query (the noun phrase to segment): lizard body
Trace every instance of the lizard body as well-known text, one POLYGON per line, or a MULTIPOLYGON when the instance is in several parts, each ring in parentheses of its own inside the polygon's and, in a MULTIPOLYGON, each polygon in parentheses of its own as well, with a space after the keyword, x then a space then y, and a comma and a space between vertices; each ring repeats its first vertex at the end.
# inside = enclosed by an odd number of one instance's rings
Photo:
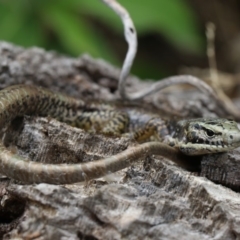
MULTIPOLYGON (((136 124, 142 126, 137 130, 129 135, 138 141, 143 141, 155 134, 159 140, 164 142, 147 142, 126 150, 119 154, 96 161, 80 164, 46 164, 29 161, 11 152, 0 141, 0 173, 20 181, 31 183, 36 183, 43 182, 55 184, 62 184, 78 182, 95 178, 120 170, 128 166, 141 156, 145 156, 151 154, 159 154, 178 163, 179 150, 184 153, 190 155, 197 155, 220 152, 225 152, 234 148, 240 145, 240 132, 235 122, 223 119, 200 119, 179 121, 174 127, 170 127, 168 123, 157 117, 152 118, 144 118, 143 122, 136 124)), ((22 85, 16 85, 0 91, 0 126, 3 127, 17 116, 28 115, 50 116, 75 126, 104 133, 110 135, 119 135, 128 129, 134 118, 130 111, 118 111, 103 105, 93 104, 87 104, 83 101, 52 92, 42 88, 38 87, 22 85)))

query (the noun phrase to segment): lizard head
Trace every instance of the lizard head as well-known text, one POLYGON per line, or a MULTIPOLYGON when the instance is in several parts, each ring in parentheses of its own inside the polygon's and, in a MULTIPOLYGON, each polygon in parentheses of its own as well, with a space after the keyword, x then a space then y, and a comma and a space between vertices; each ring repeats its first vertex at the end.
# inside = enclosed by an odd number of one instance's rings
POLYGON ((194 119, 192 120, 184 120, 177 123, 176 131, 174 137, 178 142, 178 146, 180 151, 188 155, 199 155, 217 153, 222 152, 226 152, 240 146, 240 131, 237 125, 237 123, 231 120, 223 119, 194 119))

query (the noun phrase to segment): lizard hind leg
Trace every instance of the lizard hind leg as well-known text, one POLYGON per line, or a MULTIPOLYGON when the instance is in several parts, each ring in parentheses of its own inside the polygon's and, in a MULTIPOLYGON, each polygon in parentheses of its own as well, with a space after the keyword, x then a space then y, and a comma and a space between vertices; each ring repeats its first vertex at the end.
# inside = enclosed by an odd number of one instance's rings
POLYGON ((109 118, 107 122, 108 123, 104 125, 101 131, 103 134, 108 135, 115 136, 119 136, 124 133, 125 133, 128 127, 129 123, 129 118, 128 114, 123 112, 118 111, 114 111, 111 113, 109 113, 109 118))
POLYGON ((136 141, 141 142, 145 141, 153 137, 159 141, 163 141, 165 136, 166 136, 170 133, 168 133, 168 129, 165 121, 159 118, 151 118, 146 124, 137 130, 133 133, 133 137, 136 141))
POLYGON ((110 136, 118 136, 125 132, 128 126, 129 122, 129 118, 127 113, 122 112, 114 110, 100 110, 96 111, 88 112, 83 112, 83 113, 79 115, 76 126, 83 129, 87 131, 94 132, 102 133, 102 134, 110 136))

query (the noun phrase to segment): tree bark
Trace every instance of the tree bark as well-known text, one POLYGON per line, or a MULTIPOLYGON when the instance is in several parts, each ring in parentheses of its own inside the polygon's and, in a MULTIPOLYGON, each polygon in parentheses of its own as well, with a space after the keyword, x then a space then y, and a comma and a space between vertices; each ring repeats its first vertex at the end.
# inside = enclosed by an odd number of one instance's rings
MULTIPOLYGON (((143 159, 131 167, 97 180, 88 182, 61 186, 56 186, 47 184, 27 185, 8 179, 3 176, 0 179, 0 235, 5 239, 21 238, 26 239, 171 239, 240 239, 239 219, 240 207, 240 195, 232 190, 216 184, 205 178, 189 172, 172 163, 168 160, 158 156, 150 156, 143 159)), ((19 83, 40 85, 69 95, 86 99, 116 100, 118 96, 117 91, 117 81, 120 70, 101 60, 95 60, 88 56, 82 56, 76 59, 60 55, 37 48, 25 49, 6 43, 0 42, 0 88, 19 83)), ((91 161, 118 153, 134 144, 123 137, 111 138, 100 135, 88 133, 52 119, 35 117, 25 117, 14 120, 6 131, 2 132, 2 138, 6 146, 17 153, 33 161, 39 161, 47 163, 75 163, 91 161)), ((177 95, 180 100, 168 92, 162 95, 162 110, 166 116, 171 112, 183 117, 216 116, 221 114, 214 104, 206 104, 209 99, 201 93, 183 88, 177 95)), ((149 86, 150 82, 141 83, 136 77, 130 76, 129 91, 134 91, 149 86)), ((204 167, 210 161, 205 158, 202 162, 202 176, 213 176, 204 167)), ((149 106, 153 105, 153 97, 149 97, 140 103, 149 106)), ((214 164, 212 171, 216 168, 214 164)))

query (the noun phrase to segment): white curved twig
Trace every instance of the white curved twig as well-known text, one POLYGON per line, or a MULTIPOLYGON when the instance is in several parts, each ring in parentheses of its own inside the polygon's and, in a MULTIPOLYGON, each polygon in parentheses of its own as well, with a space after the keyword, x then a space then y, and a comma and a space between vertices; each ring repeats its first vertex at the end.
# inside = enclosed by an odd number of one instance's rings
POLYGON ((212 96, 216 99, 217 97, 213 89, 207 84, 201 80, 196 77, 189 75, 180 75, 178 76, 172 76, 162 79, 162 80, 152 84, 149 88, 140 92, 134 93, 131 94, 130 99, 131 100, 135 100, 140 99, 147 96, 155 93, 165 88, 173 85, 182 84, 187 84, 191 85, 195 87, 201 91, 207 94, 212 96))
POLYGON ((128 44, 128 51, 122 67, 120 76, 119 81, 118 88, 120 95, 123 99, 132 100, 136 100, 157 92, 168 86, 178 84, 186 83, 192 85, 197 88, 201 91, 215 97, 217 97, 211 87, 196 77, 187 75, 187 76, 181 75, 183 76, 175 76, 164 79, 154 84, 144 91, 129 95, 126 91, 125 86, 126 80, 130 72, 131 67, 136 54, 137 48, 137 34, 132 20, 129 14, 125 8, 120 5, 117 1, 113 0, 101 0, 111 8, 118 14, 121 19, 124 26, 124 32, 125 38, 128 44))
POLYGON ((231 115, 239 119, 239 111, 231 104, 225 103, 214 89, 210 86, 198 78, 190 75, 184 75, 174 76, 163 79, 160 81, 155 83, 145 90, 140 92, 128 94, 125 87, 126 81, 129 74, 136 54, 137 48, 137 34, 132 20, 127 10, 122 6, 115 0, 102 0, 104 3, 114 10, 114 11, 121 19, 124 26, 124 32, 125 38, 128 44, 128 51, 123 64, 120 75, 118 86, 119 94, 123 100, 135 100, 140 99, 157 92, 169 86, 179 84, 183 84, 187 83, 195 87, 204 93, 208 94, 211 97, 218 103, 223 106, 224 109, 231 115))
POLYGON ((118 88, 120 95, 123 99, 131 99, 131 97, 126 93, 125 86, 126 80, 129 74, 137 51, 137 35, 135 27, 133 22, 127 10, 116 1, 114 0, 102 0, 104 3, 114 10, 114 11, 121 19, 124 26, 124 32, 125 40, 127 41, 128 45, 128 51, 123 64, 120 75, 119 79, 118 88))

